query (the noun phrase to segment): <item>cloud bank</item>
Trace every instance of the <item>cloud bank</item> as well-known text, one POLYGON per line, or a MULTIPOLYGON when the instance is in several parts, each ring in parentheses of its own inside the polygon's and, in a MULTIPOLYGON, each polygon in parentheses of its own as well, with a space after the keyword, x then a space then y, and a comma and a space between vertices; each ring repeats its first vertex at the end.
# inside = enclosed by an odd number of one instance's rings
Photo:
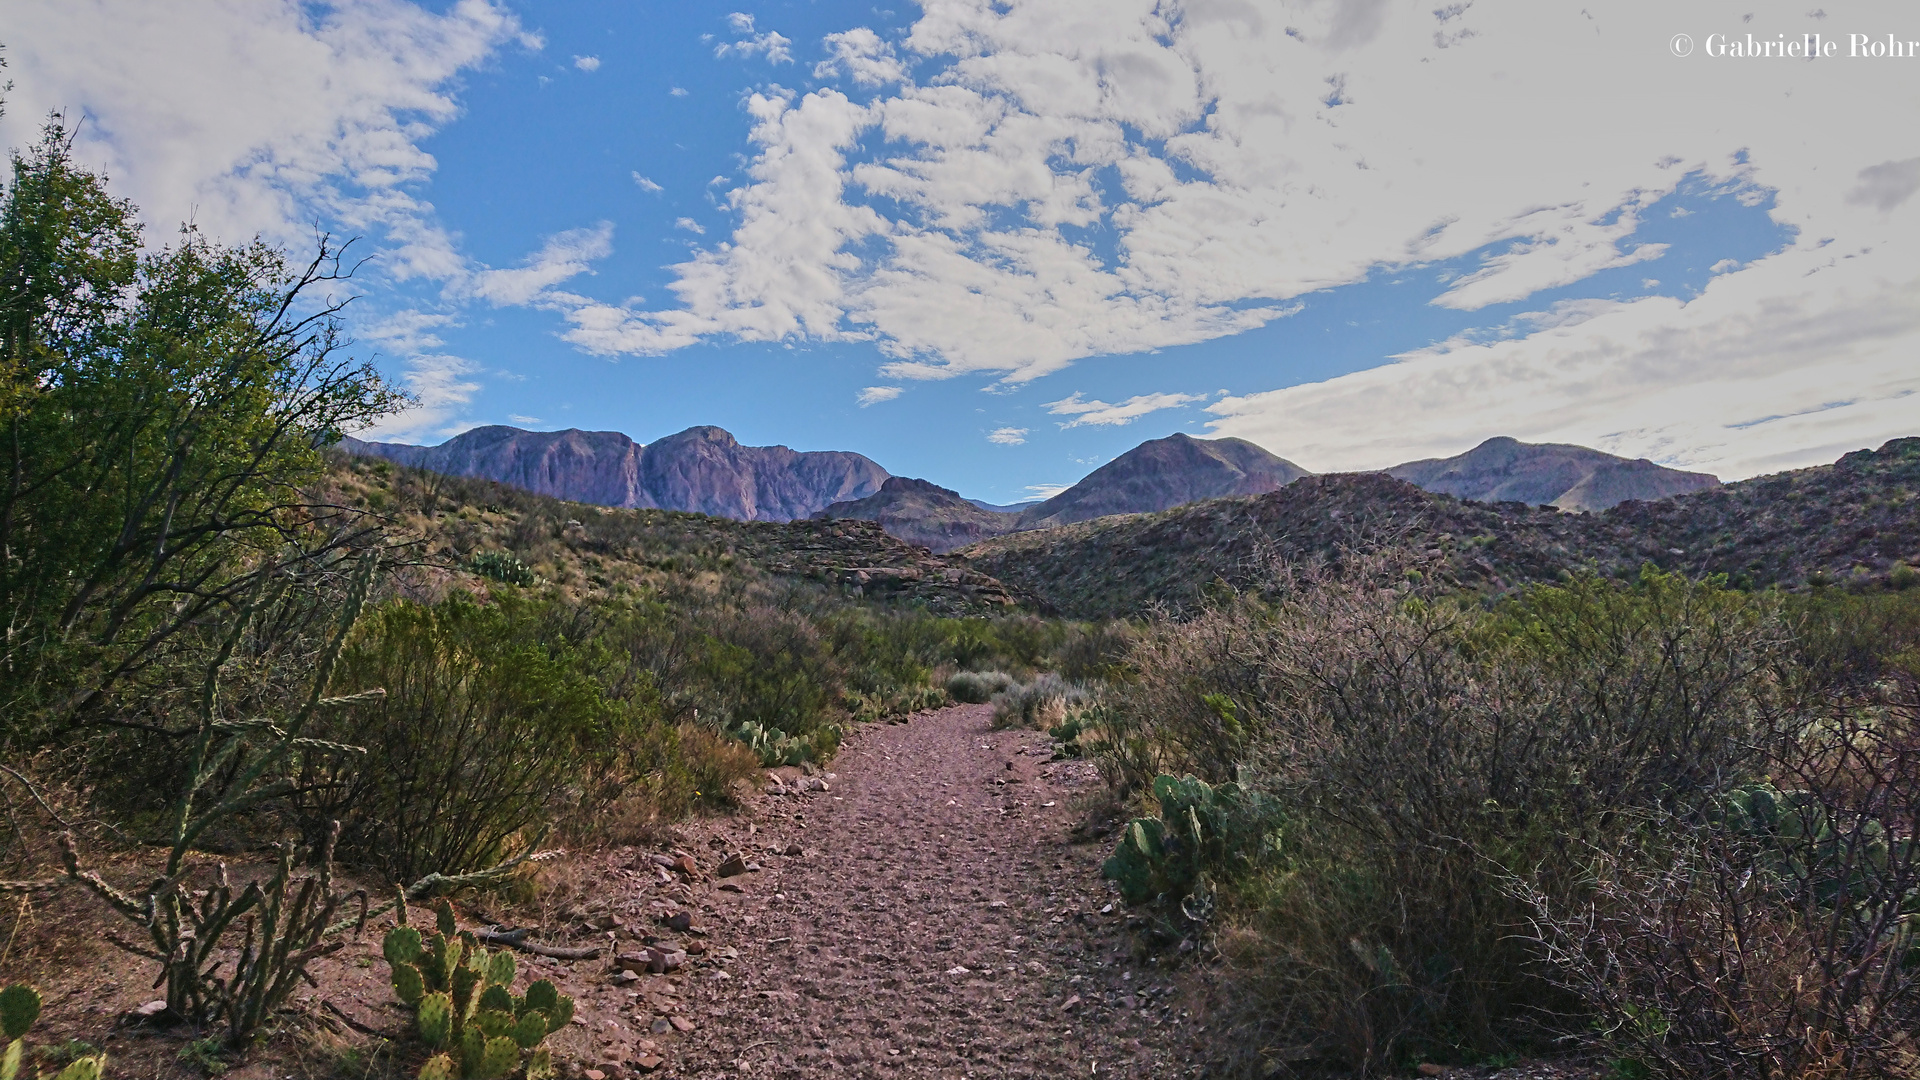
MULTIPOLYGON (((832 84, 804 93, 769 87, 745 99, 755 156, 724 202, 738 219, 731 235, 674 268, 674 307, 650 308, 582 300, 567 309, 569 341, 594 354, 662 354, 708 338, 871 340, 891 359, 881 372, 893 381, 980 374, 1022 384, 1090 356, 1153 350, 1238 333, 1292 313, 1306 294, 1484 251, 1433 303, 1471 313, 1637 263, 1651 281, 1668 249, 1634 239, 1642 211, 1692 176, 1773 195, 1773 220, 1796 233, 1784 252, 1724 267, 1699 299, 1630 301, 1607 313, 1539 311, 1518 335, 1494 344, 1445 343, 1333 383, 1242 395, 1214 404, 1217 433, 1246 436, 1319 468, 1376 466, 1419 454, 1457 451, 1492 433, 1566 438, 1737 475, 1920 428, 1920 399, 1896 359, 1913 355, 1920 161, 1887 134, 1886 118, 1920 104, 1912 73, 1897 63, 1731 63, 1668 53, 1673 33, 1835 31, 1803 5, 1763 1, 1735 28, 1704 6, 1640 2, 1588 8, 1496 0, 1442 6, 1313 0, 1059 0, 930 0, 904 40, 853 27, 825 38, 813 75, 832 84)), ((1860 2, 1844 13, 1863 27, 1900 21, 1902 5, 1860 2)), ((1089 407, 1073 425, 1131 419, 1089 407)))

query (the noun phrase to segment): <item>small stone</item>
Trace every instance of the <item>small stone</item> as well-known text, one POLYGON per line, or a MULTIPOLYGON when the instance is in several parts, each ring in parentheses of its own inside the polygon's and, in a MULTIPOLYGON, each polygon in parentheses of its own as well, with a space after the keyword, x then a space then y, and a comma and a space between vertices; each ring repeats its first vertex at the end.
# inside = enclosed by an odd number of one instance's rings
POLYGON ((722 882, 718 887, 720 891, 732 893, 742 893, 743 889, 739 884, 731 881, 722 882))
POLYGON ((683 932, 689 929, 692 923, 692 916, 690 912, 682 910, 667 917, 664 922, 672 930, 683 932))
POLYGON ((788 857, 799 857, 804 854, 801 844, 795 843, 788 845, 784 851, 784 855, 788 857))
POLYGON ((676 866, 676 859, 672 856, 664 854, 653 854, 648 858, 652 863, 664 868, 671 869, 676 866))
POLYGON ((1005 900, 995 900, 989 902, 987 906, 991 909, 1003 909, 1009 906, 1005 900))
POLYGON ((623 968, 614 975, 612 981, 617 985, 624 986, 640 981, 641 976, 633 970, 623 968))
POLYGON ((586 1080, 606 1080, 606 1073, 601 1070, 589 1068, 584 1070, 582 1074, 586 1080))
POLYGON ((692 1021, 682 1016, 673 1016, 669 1018, 669 1022, 674 1029, 682 1033, 686 1033, 690 1032, 694 1029, 694 1025, 692 1021))
POLYGON ((707 950, 707 946, 705 942, 697 940, 689 943, 686 948, 686 952, 690 955, 703 955, 707 950))
POLYGON ((746 871, 750 873, 757 873, 763 871, 761 865, 756 862, 746 862, 745 867, 746 871))
POLYGON ((1114 904, 1108 903, 1100 909, 1100 914, 1111 914, 1114 910, 1114 904))
POLYGON ((736 876, 748 872, 748 866, 744 859, 738 854, 732 855, 719 866, 716 871, 717 876, 724 878, 736 876))
POLYGON ((668 1033, 673 1029, 671 1024, 667 1018, 661 1017, 654 1020, 649 1028, 653 1034, 659 1034, 663 1035, 668 1033))
POLYGON ((970 969, 963 966, 956 966, 948 970, 947 974, 951 976, 956 976, 970 974, 970 969))
POLYGON ((654 1054, 647 1054, 636 1060, 635 1064, 641 1071, 652 1072, 660 1068, 664 1063, 664 1059, 654 1054))
POLYGON ((622 953, 617 955, 615 959, 615 967, 621 971, 631 973, 645 971, 650 966, 651 958, 651 950, 643 950, 636 952, 622 953))
POLYGON ((1075 994, 1069 996, 1064 1002, 1062 1006, 1063 1011, 1071 1011, 1081 1003, 1081 999, 1079 995, 1075 994))
POLYGON ((688 876, 694 876, 698 874, 698 868, 691 856, 683 855, 675 859, 671 867, 688 876))
POLYGON ((1435 1077, 1445 1075, 1453 1070, 1449 1067, 1433 1063, 1422 1063, 1417 1066, 1417 1071, 1423 1076, 1435 1077))
POLYGON ((168 1005, 164 999, 156 999, 144 1003, 131 1010, 130 1016, 140 1019, 150 1019, 160 1015, 166 1011, 168 1005))

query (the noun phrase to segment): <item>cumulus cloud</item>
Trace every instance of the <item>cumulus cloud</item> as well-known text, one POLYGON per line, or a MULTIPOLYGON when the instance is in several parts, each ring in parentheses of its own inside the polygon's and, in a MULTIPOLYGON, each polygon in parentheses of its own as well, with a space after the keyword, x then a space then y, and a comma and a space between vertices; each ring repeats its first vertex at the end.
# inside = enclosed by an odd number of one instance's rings
POLYGON ((631 174, 633 180, 637 186, 650 193, 658 193, 664 190, 662 186, 634 170, 631 174))
POLYGON ((1029 432, 1028 428, 1002 427, 989 432, 987 436, 987 441, 997 445, 1023 445, 1026 441, 1026 436, 1029 432))
POLYGON ((434 171, 435 161, 419 144, 461 112, 450 88, 457 75, 510 44, 541 47, 506 6, 493 0, 458 0, 440 14, 401 0, 354 0, 315 8, 289 0, 186 0, 162 5, 133 0, 94 0, 83 18, 65 0, 21 0, 8 5, 6 38, 16 82, 0 132, 10 144, 23 145, 49 110, 87 117, 76 142, 80 158, 112 175, 117 192, 135 199, 160 238, 189 217, 215 237, 238 241, 259 234, 287 246, 310 246, 315 218, 376 238, 387 249, 379 270, 397 278, 459 274, 463 259, 416 190, 434 171))
POLYGON ((896 55, 893 46, 870 29, 864 27, 827 35, 823 42, 831 58, 816 64, 813 71, 815 79, 839 78, 843 73, 857 84, 868 87, 904 81, 907 77, 907 68, 896 55))
POLYGON ((573 66, 577 69, 584 72, 593 72, 599 70, 602 61, 596 56, 577 56, 573 57, 573 66))
POLYGON ((683 230, 703 235, 707 230, 691 217, 680 217, 675 220, 674 227, 683 230))
POLYGON ((1072 420, 1060 426, 1064 429, 1087 425, 1119 426, 1128 424, 1141 417, 1157 411, 1205 400, 1203 396, 1172 393, 1155 393, 1135 396, 1117 404, 1096 400, 1083 400, 1081 394, 1077 392, 1067 398, 1045 404, 1051 414, 1073 416, 1072 420))
POLYGON ((360 438, 408 442, 448 437, 474 425, 460 419, 481 385, 470 377, 482 370, 478 363, 440 351, 445 344, 436 331, 456 325, 454 317, 445 313, 406 309, 358 327, 358 337, 384 350, 390 350, 402 359, 398 380, 415 400, 409 408, 386 417, 364 431, 353 433, 360 438))
POLYGON ((543 297, 555 286, 590 270, 592 262, 611 254, 613 228, 611 222, 602 222, 593 227, 566 231, 551 236, 542 248, 518 268, 479 270, 464 276, 455 288, 456 293, 485 299, 497 306, 525 305, 543 297))
POLYGON ((863 408, 876 404, 896 399, 904 392, 904 388, 895 386, 868 386, 859 391, 856 399, 859 406, 863 408))
MULTIPOLYGON (((1721 394, 1728 424, 1778 416, 1744 429, 1818 455, 1813 428, 1899 414, 1909 400, 1872 357, 1915 353, 1920 337, 1875 337, 1920 271, 1920 159, 1887 159, 1883 115, 1858 104, 1920 105, 1899 64, 1732 66, 1667 53, 1673 13, 1657 4, 1615 5, 1599 11, 1520 3, 1426 5, 1298 0, 1057 0, 1042 5, 932 0, 898 43, 856 26, 827 38, 817 75, 852 85, 750 96, 752 154, 746 176, 724 196, 738 221, 729 238, 676 267, 672 308, 587 302, 569 312, 571 341, 594 352, 660 353, 710 338, 871 340, 887 355, 890 380, 986 373, 1014 385, 1095 355, 1153 350, 1241 332, 1294 312, 1303 295, 1445 260, 1473 260, 1433 302, 1475 312, 1638 263, 1652 281, 1670 249, 1638 239, 1643 214, 1692 175, 1769 212, 1790 238, 1784 251, 1724 268, 1706 294, 1743 297, 1744 310, 1647 298, 1614 312, 1548 310, 1331 384, 1241 396, 1219 405, 1221 434, 1255 433, 1282 454, 1378 465, 1498 433, 1546 432, 1735 473, 1758 463, 1757 435, 1720 435, 1705 410, 1654 422, 1640 411, 1629 374, 1659 361, 1660 374, 1641 383, 1721 394), (1343 430, 1355 452, 1336 452, 1322 433, 1368 415, 1347 390, 1358 388, 1425 418, 1379 441, 1343 430), (1787 334, 1790 311, 1819 331, 1823 352, 1752 336, 1761 323, 1787 334), (1559 403, 1529 416, 1521 386, 1559 403), (1806 412, 1825 400, 1871 403, 1806 412), (1628 78, 1632 95, 1599 92, 1628 78), (1687 353, 1649 352, 1653 340, 1687 353)), ((1792 35, 1810 27, 1803 5, 1755 0, 1743 28, 1792 35)), ((735 35, 751 43, 760 32, 742 15, 735 35)))
POLYGON ((730 43, 722 43, 714 48, 715 57, 724 57, 730 54, 748 58, 763 54, 770 63, 793 63, 790 47, 793 41, 776 32, 755 33, 755 19, 753 15, 735 12, 728 17, 730 27, 739 39, 730 43))

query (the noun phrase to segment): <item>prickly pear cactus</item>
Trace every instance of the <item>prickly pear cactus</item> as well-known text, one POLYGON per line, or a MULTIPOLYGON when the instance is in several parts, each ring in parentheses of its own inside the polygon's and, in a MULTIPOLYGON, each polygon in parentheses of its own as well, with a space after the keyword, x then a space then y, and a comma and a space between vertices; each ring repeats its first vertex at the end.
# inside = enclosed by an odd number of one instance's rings
MULTIPOLYGON (((0 1080, 15 1080, 19 1075, 24 1055, 24 1037, 39 1017, 43 1000, 36 989, 23 983, 0 989, 0 1031, 8 1041, 4 1054, 0 1056, 0 1080)), ((97 1054, 74 1058, 51 1080, 100 1080, 105 1064, 105 1054, 97 1054)))
POLYGON ((32 987, 21 983, 0 990, 0 1030, 10 1042, 23 1038, 38 1018, 42 1004, 41 995, 32 987))
POLYGON ((525 997, 515 996, 510 988, 518 967, 511 952, 486 950, 471 933, 459 932, 448 904, 438 905, 435 932, 427 934, 403 925, 388 932, 382 950, 392 967, 396 996, 414 1008, 420 1038, 431 1049, 448 1051, 432 1056, 422 1067, 419 1080, 498 1080, 524 1068, 528 1080, 553 1080, 552 1054, 539 1044, 572 1020, 574 1001, 545 979, 531 984, 525 997), (533 1052, 523 1064, 522 1053, 533 1052))
POLYGON ((1225 862, 1229 853, 1225 838, 1229 815, 1240 794, 1236 785, 1224 784, 1216 788, 1195 777, 1157 776, 1151 788, 1160 808, 1159 817, 1134 819, 1127 825, 1113 855, 1103 865, 1103 875, 1116 882, 1127 904, 1138 904, 1161 898, 1176 901, 1189 920, 1206 921, 1213 909, 1208 870, 1225 862))

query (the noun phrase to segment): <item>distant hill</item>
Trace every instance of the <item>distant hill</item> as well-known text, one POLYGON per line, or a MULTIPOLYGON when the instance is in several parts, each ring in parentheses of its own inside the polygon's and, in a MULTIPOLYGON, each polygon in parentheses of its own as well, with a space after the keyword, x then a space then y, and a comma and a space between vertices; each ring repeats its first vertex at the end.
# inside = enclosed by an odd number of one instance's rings
POLYGON ((1144 442, 1106 464, 1066 490, 1019 513, 1018 528, 1025 530, 1073 523, 1116 514, 1150 513, 1210 498, 1260 494, 1278 489, 1305 475, 1307 471, 1243 439, 1196 439, 1178 432, 1165 438, 1144 442))
POLYGON ((1083 618, 1137 615, 1158 604, 1179 612, 1202 601, 1211 588, 1257 586, 1272 560, 1334 559, 1343 548, 1395 547, 1409 552, 1423 573, 1469 591, 1496 593, 1584 568, 1624 577, 1645 564, 1695 574, 1725 573, 1741 584, 1798 588, 1822 582, 1885 583, 1896 564, 1920 565, 1920 437, 1846 455, 1835 464, 1747 480, 1655 501, 1629 500, 1597 514, 1568 514, 1517 500, 1494 503, 1458 500, 1379 473, 1308 477, 1268 495, 1205 501, 1156 514, 1100 520, 985 540, 953 555, 980 572, 1036 597, 1052 611, 1083 618))
POLYGON ((923 480, 895 476, 887 479, 877 493, 863 499, 839 502, 813 515, 814 520, 858 519, 876 522, 890 535, 940 554, 1013 529, 1017 515, 987 508, 950 490, 923 480))
POLYGON ((781 521, 804 519, 834 503, 877 493, 889 473, 864 455, 845 451, 801 452, 782 446, 744 447, 725 429, 697 426, 644 446, 617 432, 533 432, 503 425, 470 430, 438 446, 425 447, 345 439, 342 448, 354 455, 379 457, 449 475, 491 479, 562 499, 619 507, 689 511, 744 521, 781 521))
POLYGON ((1631 460, 1584 447, 1565 444, 1529 444, 1507 437, 1495 437, 1464 453, 1450 458, 1413 461, 1387 469, 1386 473, 1429 491, 1482 502, 1518 501, 1534 505, 1552 505, 1567 511, 1602 510, 1627 500, 1660 499, 1714 487, 1719 481, 1711 475, 1668 469, 1645 459, 1631 460))

